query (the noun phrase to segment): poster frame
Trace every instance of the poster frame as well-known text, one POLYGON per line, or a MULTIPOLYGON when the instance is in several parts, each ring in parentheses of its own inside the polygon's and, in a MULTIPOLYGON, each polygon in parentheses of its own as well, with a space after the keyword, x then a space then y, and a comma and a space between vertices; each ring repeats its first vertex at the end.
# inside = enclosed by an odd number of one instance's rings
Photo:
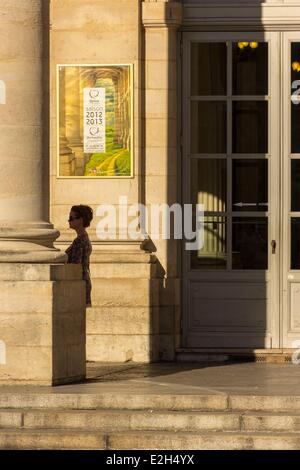
POLYGON ((133 63, 101 63, 103 64, 95 63, 92 64, 88 63, 81 64, 65 63, 56 64, 56 179, 61 179, 130 179, 134 178, 134 118, 133 114, 134 108, 134 89, 133 85, 134 65, 133 63), (130 175, 120 176, 122 175, 110 176, 105 176, 107 175, 100 176, 76 175, 72 176, 70 175, 62 176, 59 171, 60 165, 59 124, 60 126, 59 117, 60 113, 59 96, 59 73, 60 67, 121 67, 125 66, 129 67, 130 81, 130 114, 131 112, 130 121, 130 143, 131 141, 130 150, 131 154, 130 167, 131 170, 130 175))

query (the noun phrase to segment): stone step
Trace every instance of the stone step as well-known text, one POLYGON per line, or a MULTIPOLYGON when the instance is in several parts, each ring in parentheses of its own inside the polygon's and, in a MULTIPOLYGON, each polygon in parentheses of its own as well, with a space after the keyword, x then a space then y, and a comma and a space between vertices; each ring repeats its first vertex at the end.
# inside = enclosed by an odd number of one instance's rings
POLYGON ((265 433, 241 432, 201 432, 197 433, 187 432, 128 431, 122 432, 79 431, 59 430, 16 430, 0 429, 0 449, 26 450, 63 449, 81 449, 122 450, 133 449, 140 450, 144 449, 161 450, 188 450, 192 449, 205 450, 300 450, 300 433, 265 433))
POLYGON ((0 450, 7 450, 61 450, 65 449, 74 450, 93 450, 95 449, 102 450, 107 448, 106 440, 107 438, 105 434, 100 432, 81 431, 79 430, 74 431, 66 430, 22 430, 0 429, 0 450))
POLYGON ((242 414, 241 419, 241 429, 249 431, 257 431, 262 432, 266 431, 271 432, 300 432, 300 412, 272 413, 264 413, 260 412, 252 413, 251 412, 242 414))
POLYGON ((71 410, 67 411, 59 410, 0 410, 0 428, 51 429, 106 430, 131 430, 136 431, 140 430, 185 431, 195 431, 218 430, 223 431, 236 430, 240 430, 240 414, 223 412, 223 413, 188 412, 146 411, 110 410, 71 410))
POLYGON ((300 412, 300 395, 257 395, 214 393, 204 393, 200 391, 194 394, 145 393, 133 394, 131 386, 119 393, 111 393, 105 390, 105 383, 103 383, 102 393, 93 393, 93 384, 88 385, 88 393, 68 393, 68 386, 64 387, 64 393, 60 393, 57 389, 47 392, 41 387, 36 387, 35 391, 16 391, 16 387, 2 387, 0 394, 0 409, 38 409, 89 410, 93 409, 124 410, 147 410, 208 411, 260 411, 283 412, 291 411, 295 413, 300 412))
POLYGON ((173 431, 177 432, 188 431, 193 432, 202 431, 239 431, 295 433, 300 432, 300 413, 242 412, 210 412, 188 411, 184 412, 174 411, 163 411, 105 410, 40 410, 0 410, 0 428, 23 429, 42 429, 46 430, 55 429, 84 430, 90 431, 94 430, 111 431, 117 430, 144 431, 173 431))
MULTIPOLYGON (((94 385, 90 385, 87 393, 67 393, 67 385, 63 394, 56 391, 45 393, 42 388, 36 387, 36 392, 20 392, 11 390, 6 392, 1 390, 0 397, 0 409, 62 409, 66 410, 70 409, 75 410, 101 409, 118 410, 145 410, 149 409, 156 410, 206 410, 223 411, 227 409, 228 401, 226 394, 175 394, 149 393, 133 394, 131 386, 128 388, 128 392, 124 391, 117 393, 113 393, 102 391, 102 393, 93 393, 92 389, 94 385)), ((300 396, 299 398, 299 410, 300 408, 300 396)), ((105 389, 105 383, 102 388, 105 389)))
POLYGON ((176 360, 181 363, 221 363, 241 361, 250 362, 280 364, 292 363, 292 355, 294 351, 293 349, 257 349, 235 348, 232 349, 228 348, 204 348, 200 349, 194 348, 178 348, 176 351, 176 360))
POLYGON ((116 449, 120 450, 135 449, 139 450, 146 449, 175 450, 188 450, 192 449, 203 450, 300 450, 300 433, 288 434, 290 433, 266 433, 262 434, 250 432, 217 432, 195 433, 188 432, 174 433, 151 431, 153 432, 128 432, 112 433, 107 436, 107 441, 108 449, 116 449))

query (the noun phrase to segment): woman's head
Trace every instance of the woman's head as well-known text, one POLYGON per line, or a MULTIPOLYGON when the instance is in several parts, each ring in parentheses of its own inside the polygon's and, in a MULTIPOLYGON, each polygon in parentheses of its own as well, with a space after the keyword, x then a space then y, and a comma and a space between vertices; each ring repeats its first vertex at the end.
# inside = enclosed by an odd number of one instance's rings
POLYGON ((89 227, 91 222, 93 218, 93 211, 89 206, 85 205, 74 205, 71 209, 69 218, 69 222, 70 228, 77 229, 89 227))

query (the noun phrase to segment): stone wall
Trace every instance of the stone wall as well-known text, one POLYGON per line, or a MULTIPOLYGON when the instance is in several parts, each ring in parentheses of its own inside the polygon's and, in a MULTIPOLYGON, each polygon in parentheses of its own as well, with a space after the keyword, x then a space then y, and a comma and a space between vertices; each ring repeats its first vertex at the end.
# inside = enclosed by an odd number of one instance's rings
MULTIPOLYGON (((67 229, 70 205, 83 203, 90 205, 95 210, 101 202, 117 205, 120 195, 127 196, 128 204, 142 202, 149 206, 154 203, 172 203, 177 201, 176 64, 176 52, 177 36, 173 18, 170 31, 167 20, 174 17, 166 2, 150 2, 150 11, 145 12, 142 0, 52 0, 51 6, 51 219, 62 235, 56 246, 64 249, 74 237, 74 233, 67 229), (57 178, 57 119, 56 64, 133 64, 134 177, 125 179, 57 178)), ((161 240, 149 241, 147 249, 154 252, 155 256, 146 253, 141 243, 130 244, 125 238, 112 244, 98 241, 96 234, 96 225, 99 218, 95 217, 93 224, 89 230, 94 250, 91 267, 93 287, 92 296, 93 307, 87 310, 87 356, 89 360, 150 362, 158 359, 173 360, 175 347, 180 339, 180 321, 177 243, 161 240)), ((74 164, 73 150, 65 155, 66 165, 74 164)))

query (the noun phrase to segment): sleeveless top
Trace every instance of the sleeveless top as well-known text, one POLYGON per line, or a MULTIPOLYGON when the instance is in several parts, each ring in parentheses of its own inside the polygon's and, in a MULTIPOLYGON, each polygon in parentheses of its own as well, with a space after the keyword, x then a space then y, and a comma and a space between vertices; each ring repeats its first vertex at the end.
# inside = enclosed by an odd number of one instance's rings
POLYGON ((82 264, 82 268, 83 278, 86 282, 86 305, 91 307, 91 283, 90 272, 89 268, 90 256, 92 252, 92 246, 87 233, 79 234, 65 252, 68 256, 68 263, 82 264))

